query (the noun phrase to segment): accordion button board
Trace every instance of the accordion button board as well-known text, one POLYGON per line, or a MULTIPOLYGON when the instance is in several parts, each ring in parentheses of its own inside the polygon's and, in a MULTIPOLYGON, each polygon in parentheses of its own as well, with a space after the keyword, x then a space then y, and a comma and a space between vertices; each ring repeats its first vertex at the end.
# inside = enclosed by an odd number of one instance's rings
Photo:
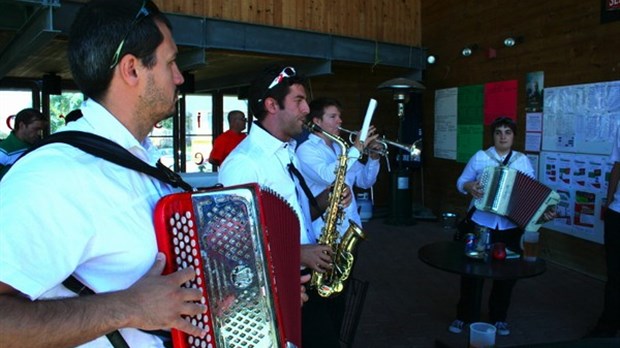
POLYGON ((172 335, 174 347, 234 348, 249 347, 291 347, 300 346, 299 250, 299 222, 291 207, 272 192, 260 189, 256 184, 216 189, 195 193, 176 193, 163 197, 158 203, 155 210, 155 225, 159 250, 167 255, 166 273, 190 267, 197 273, 194 279, 183 286, 200 289, 203 295, 201 302, 208 307, 205 314, 187 318, 193 325, 206 329, 208 333, 205 338, 193 337, 173 328, 172 335))

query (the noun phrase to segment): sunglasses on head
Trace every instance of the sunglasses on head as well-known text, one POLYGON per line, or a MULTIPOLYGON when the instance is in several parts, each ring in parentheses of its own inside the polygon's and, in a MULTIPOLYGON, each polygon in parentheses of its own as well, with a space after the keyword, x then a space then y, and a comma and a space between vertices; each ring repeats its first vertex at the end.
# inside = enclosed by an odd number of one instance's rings
POLYGON ((283 69, 274 79, 268 87, 267 90, 270 90, 282 82, 285 78, 289 78, 295 76, 296 74, 296 70, 292 67, 288 66, 283 69))
POLYGON ((147 17, 152 14, 151 10, 147 9, 148 1, 143 1, 142 5, 138 12, 135 16, 132 22, 128 31, 126 32, 118 46, 112 58, 110 67, 109 68, 111 71, 118 64, 125 42, 129 34, 141 20, 147 17))
POLYGON ((296 76, 296 70, 292 67, 289 66, 284 68, 283 69, 274 79, 267 88, 267 89, 264 94, 264 97, 258 99, 258 102, 262 102, 267 96, 270 90, 277 86, 279 84, 286 78, 290 78, 294 76, 296 76))

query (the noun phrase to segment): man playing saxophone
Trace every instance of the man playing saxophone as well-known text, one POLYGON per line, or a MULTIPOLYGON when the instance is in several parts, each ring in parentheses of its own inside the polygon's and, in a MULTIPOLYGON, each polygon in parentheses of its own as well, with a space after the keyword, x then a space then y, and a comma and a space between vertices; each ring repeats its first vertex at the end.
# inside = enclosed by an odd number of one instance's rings
MULTIPOLYGON (((312 216, 318 217, 328 204, 329 188, 314 198, 315 204, 311 204, 303 187, 301 175, 295 168, 299 164, 294 150, 296 145, 293 137, 301 133, 309 107, 306 99, 305 80, 297 74, 293 67, 271 66, 254 80, 249 90, 249 105, 257 120, 251 129, 248 136, 230 153, 221 166, 217 180, 226 186, 252 182, 271 189, 277 193, 292 206, 300 221, 301 231, 301 266, 316 272, 322 272, 332 268, 332 253, 329 246, 316 244, 316 238, 313 234, 311 222, 312 216)), ((308 341, 312 337, 324 338, 321 347, 339 347, 338 337, 326 332, 331 328, 324 325, 315 330, 303 322, 302 329, 302 346, 311 347, 308 341)), ((344 206, 349 205, 352 195, 348 188, 342 196, 344 206)), ((302 311, 311 310, 316 304, 311 301, 304 304, 302 311)))

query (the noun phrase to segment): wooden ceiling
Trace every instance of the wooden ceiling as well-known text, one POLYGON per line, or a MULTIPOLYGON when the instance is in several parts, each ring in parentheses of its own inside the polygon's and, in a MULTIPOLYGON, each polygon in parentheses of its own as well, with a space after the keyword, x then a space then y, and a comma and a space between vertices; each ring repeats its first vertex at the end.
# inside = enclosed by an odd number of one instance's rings
MULTIPOLYGON (((424 66, 424 50, 408 46, 376 42, 368 40, 340 37, 327 34, 205 18, 168 14, 173 24, 175 39, 179 47, 179 64, 184 71, 194 74, 197 92, 236 87, 249 84, 251 76, 268 64, 278 62, 294 64, 307 76, 331 74, 331 63, 345 64, 350 63, 375 64, 410 68, 413 74, 421 75, 424 66), (376 61, 377 51, 382 53, 380 61, 376 61)), ((66 57, 67 39, 70 24, 84 0, 68 2, 23 0, 0 0, 0 24, 0 45, 0 79, 41 79, 46 74, 55 74, 68 81, 72 78, 66 57), (8 18, 21 18, 21 22, 12 21, 10 26, 8 18)))

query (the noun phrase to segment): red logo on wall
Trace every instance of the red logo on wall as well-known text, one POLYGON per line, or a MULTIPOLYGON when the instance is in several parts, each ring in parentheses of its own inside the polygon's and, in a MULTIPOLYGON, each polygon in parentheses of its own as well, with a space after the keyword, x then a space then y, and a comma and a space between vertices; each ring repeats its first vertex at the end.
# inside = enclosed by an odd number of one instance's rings
POLYGON ((15 115, 9 115, 11 116, 7 117, 6 122, 7 127, 11 130, 13 130, 13 124, 12 124, 15 117, 15 115))

